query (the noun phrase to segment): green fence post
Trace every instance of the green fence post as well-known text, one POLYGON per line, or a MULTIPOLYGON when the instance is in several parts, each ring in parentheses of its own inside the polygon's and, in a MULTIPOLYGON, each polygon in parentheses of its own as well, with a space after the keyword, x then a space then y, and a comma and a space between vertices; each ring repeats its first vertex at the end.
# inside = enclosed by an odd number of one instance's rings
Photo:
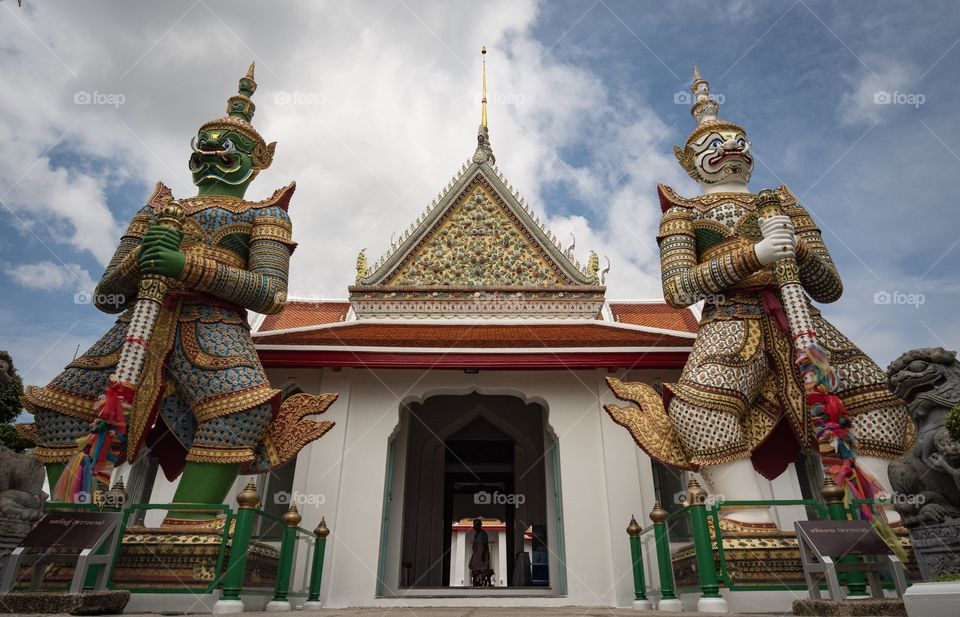
POLYGON ((661 592, 661 596, 657 606, 658 611, 680 611, 681 604, 675 593, 671 556, 666 520, 669 514, 662 506, 660 502, 656 501, 653 509, 648 516, 654 524, 654 532, 661 592))
MULTIPOLYGON (((821 489, 821 496, 825 503, 830 520, 843 521, 849 519, 844 504, 845 490, 836 484, 833 478, 828 474, 825 478, 823 487, 821 489)), ((849 571, 840 574, 842 584, 846 585, 848 592, 848 597, 866 596, 866 579, 863 572, 849 571)), ((853 554, 838 558, 838 563, 859 563, 859 558, 853 554)), ((840 598, 831 598, 836 601, 843 600, 840 598)))
POLYGON ((320 522, 314 531, 316 537, 313 555, 308 598, 303 607, 304 610, 316 610, 322 608, 322 603, 319 599, 322 577, 326 538, 331 533, 325 522, 325 518, 322 517, 320 522))
POLYGON ((706 506, 707 493, 692 476, 688 483, 686 494, 687 501, 686 508, 690 518, 695 548, 698 577, 700 581, 701 595, 697 605, 700 612, 714 612, 723 613, 728 612, 727 601, 721 597, 712 542, 707 519, 706 506))
MULTIPOLYGON (((232 541, 230 545, 229 562, 223 578, 223 592, 220 599, 215 603, 213 611, 216 614, 243 612, 244 607, 240 597, 243 583, 246 560, 248 553, 254 519, 254 510, 260 505, 260 499, 254 481, 250 480, 244 489, 237 495, 238 509, 235 519, 235 526, 232 541)), ((224 529, 225 534, 229 533, 229 529, 224 529)))
POLYGON ((629 537, 635 593, 635 599, 633 603, 633 609, 638 610, 652 610, 652 603, 646 598, 644 567, 643 559, 641 549, 641 542, 640 538, 641 528, 633 515, 626 529, 626 531, 629 537))
POLYGON ((269 612, 289 611, 292 607, 288 599, 289 588, 296 543, 297 528, 302 519, 295 503, 291 503, 287 512, 281 517, 286 525, 283 532, 280 551, 274 595, 272 601, 267 604, 266 609, 269 612))

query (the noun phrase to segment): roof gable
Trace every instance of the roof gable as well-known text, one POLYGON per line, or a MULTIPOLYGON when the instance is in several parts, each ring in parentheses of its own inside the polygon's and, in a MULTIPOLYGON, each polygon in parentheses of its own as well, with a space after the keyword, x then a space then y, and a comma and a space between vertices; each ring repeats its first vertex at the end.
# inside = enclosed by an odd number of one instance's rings
POLYGON ((474 163, 464 167, 448 186, 445 192, 411 228, 398 244, 369 271, 358 272, 358 286, 464 286, 486 288, 580 286, 602 287, 598 273, 599 259, 592 258, 587 267, 581 267, 569 251, 565 252, 521 199, 517 198, 497 169, 485 163, 474 163))

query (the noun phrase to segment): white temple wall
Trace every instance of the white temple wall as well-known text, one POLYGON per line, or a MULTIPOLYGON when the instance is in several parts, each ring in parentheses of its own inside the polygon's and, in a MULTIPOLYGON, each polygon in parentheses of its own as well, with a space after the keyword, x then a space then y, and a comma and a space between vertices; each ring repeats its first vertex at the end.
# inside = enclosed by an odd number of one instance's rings
MULTIPOLYGON (((629 546, 625 528, 632 514, 644 528, 655 499, 651 459, 635 445, 628 432, 610 420, 601 405, 616 401, 605 384, 606 370, 549 371, 481 371, 473 375, 459 371, 375 370, 347 369, 268 369, 272 384, 294 383, 306 393, 337 392, 339 397, 322 418, 337 424, 324 438, 306 447, 298 457, 292 490, 303 518, 302 527, 312 530, 323 515, 332 531, 328 542, 321 599, 330 607, 366 606, 385 602, 376 598, 378 568, 380 564, 384 488, 389 439, 399 428, 401 404, 443 394, 462 395, 472 393, 516 396, 530 403, 538 403, 546 409, 547 430, 558 439, 563 516, 563 552, 567 567, 561 572, 555 501, 547 493, 551 586, 556 592, 565 576, 565 602, 583 605, 630 606, 633 594, 629 546)), ((383 571, 387 597, 395 590, 400 574, 400 536, 403 532, 405 439, 397 439, 393 475, 391 512, 383 571)), ((795 468, 762 488, 768 497, 786 499, 800 497, 795 468)), ((612 373, 629 381, 670 382, 679 376, 676 370, 644 369, 612 373)), ((177 485, 158 474, 149 500, 154 503, 169 502, 177 485)), ((648 587, 658 586, 653 543, 643 543, 648 587)), ((302 588, 311 555, 304 549, 298 555, 293 589, 302 588)), ((786 528, 804 515, 802 507, 778 509, 778 524, 786 528)), ((226 503, 235 507, 235 496, 250 476, 240 476, 226 503)), ((545 457, 546 483, 553 485, 553 464, 550 456, 545 457)), ((147 525, 159 524, 163 511, 149 513, 147 525)))
MULTIPOLYGON (((320 440, 306 447, 299 455, 292 488, 306 529, 313 529, 323 515, 332 532, 327 545, 321 600, 329 607, 368 606, 385 602, 376 598, 388 441, 399 429, 400 405, 442 394, 461 395, 472 393, 516 396, 530 403, 540 403, 546 411, 547 429, 558 439, 562 496, 566 591, 564 603, 584 605, 629 606, 634 599, 628 538, 624 530, 632 514, 643 528, 650 524, 648 515, 655 501, 652 461, 633 441, 628 432, 611 421, 601 406, 616 400, 603 381, 607 375, 648 383, 674 381, 678 370, 641 369, 611 373, 603 369, 568 371, 482 371, 471 375, 461 371, 373 370, 347 368, 337 371, 330 369, 268 369, 272 384, 294 383, 306 393, 335 392, 340 396, 321 419, 336 421, 336 426, 320 440)), ((385 595, 391 595, 399 579, 403 507, 405 440, 398 438, 392 488, 393 497, 384 567, 385 595)), ((546 500, 550 534, 552 588, 557 591, 561 576, 554 501, 549 488, 546 500)), ((786 474, 762 487, 769 498, 792 499, 801 497, 795 468, 791 467, 786 474)), ((169 502, 177 486, 160 475, 156 479, 150 499, 154 503, 169 502)), ((643 544, 648 588, 659 586, 652 540, 643 544)), ((308 571, 309 551, 299 551, 293 589, 302 588, 308 571)), ((803 507, 778 510, 778 523, 785 528, 804 516, 803 507)), ((235 496, 250 477, 241 475, 226 502, 235 508, 235 496)), ((163 511, 155 511, 147 517, 147 525, 159 524, 163 511)), ((552 460, 545 458, 547 484, 553 483, 552 460)))

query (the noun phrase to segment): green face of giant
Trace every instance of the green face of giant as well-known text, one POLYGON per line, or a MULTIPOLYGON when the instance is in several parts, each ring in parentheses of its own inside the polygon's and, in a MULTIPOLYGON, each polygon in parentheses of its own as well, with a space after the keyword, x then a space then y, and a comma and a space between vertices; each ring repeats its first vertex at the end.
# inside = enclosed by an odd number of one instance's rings
POLYGON ((193 177, 193 183, 199 187, 209 186, 219 183, 234 186, 241 185, 249 181, 254 175, 254 167, 251 155, 256 144, 254 141, 235 131, 216 129, 202 131, 190 142, 193 152, 189 161, 189 167, 193 177))

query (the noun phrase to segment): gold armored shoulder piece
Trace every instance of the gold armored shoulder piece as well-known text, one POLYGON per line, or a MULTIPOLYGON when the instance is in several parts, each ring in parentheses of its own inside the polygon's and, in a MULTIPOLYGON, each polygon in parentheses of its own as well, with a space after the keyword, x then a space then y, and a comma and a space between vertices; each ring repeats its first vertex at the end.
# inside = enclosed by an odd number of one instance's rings
POLYGON ((813 219, 785 184, 781 184, 775 191, 780 199, 785 213, 790 217, 797 232, 802 232, 815 230, 820 231, 813 219))
POLYGON ((157 211, 170 202, 173 198, 171 189, 163 184, 162 182, 157 182, 154 190, 147 202, 147 206, 157 211))
POLYGON ((292 239, 292 225, 290 219, 285 216, 258 216, 253 219, 250 239, 251 241, 262 240, 273 240, 281 243, 289 247, 292 253, 297 244, 292 239))
POLYGON ((657 236, 658 240, 666 237, 679 234, 694 237, 695 235, 692 212, 690 208, 685 206, 674 206, 665 211, 661 219, 658 234, 657 236))
POLYGON ((153 217, 152 213, 158 211, 173 199, 172 191, 161 182, 157 182, 154 190, 144 207, 135 214, 123 236, 141 239, 145 236, 146 231, 153 217))

